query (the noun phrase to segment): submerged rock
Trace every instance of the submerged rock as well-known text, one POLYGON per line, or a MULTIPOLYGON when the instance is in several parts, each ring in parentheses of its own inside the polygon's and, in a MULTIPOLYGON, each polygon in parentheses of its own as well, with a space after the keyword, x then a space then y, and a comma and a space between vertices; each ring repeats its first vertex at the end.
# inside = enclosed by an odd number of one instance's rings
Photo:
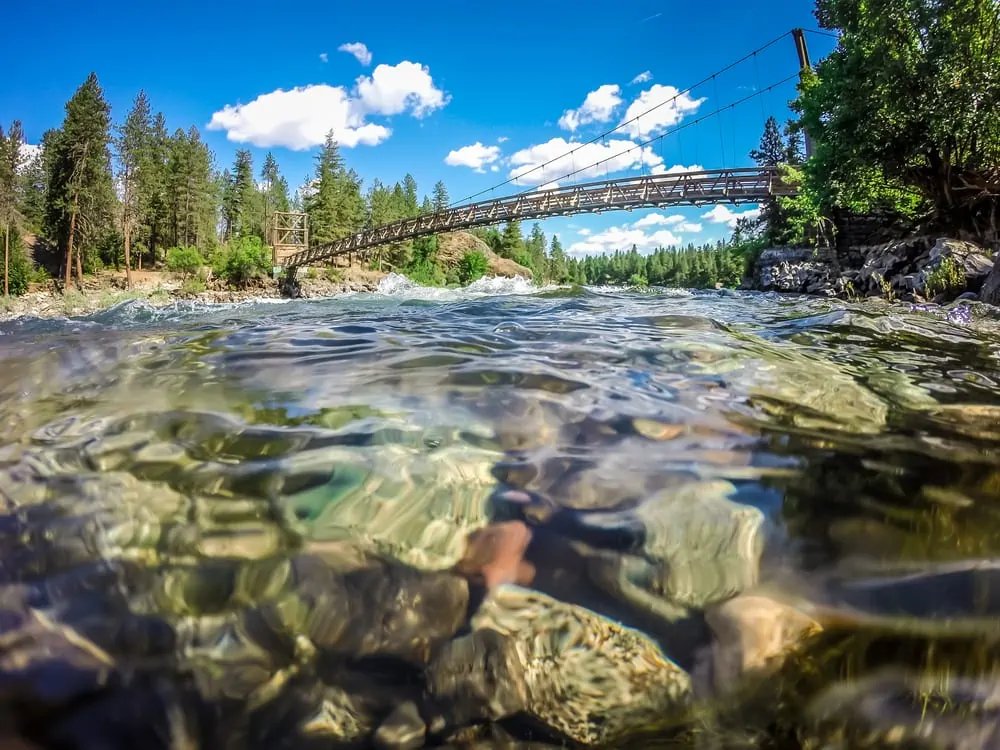
POLYGON ((671 619, 686 615, 688 610, 731 597, 756 584, 764 542, 764 515, 759 509, 731 500, 728 496, 736 490, 730 482, 718 480, 692 483, 662 491, 644 500, 631 511, 580 514, 579 526, 592 528, 595 532, 634 529, 637 543, 629 554, 590 547, 587 566, 591 579, 601 587, 652 613, 671 619))
POLYGON ((472 633, 449 643, 427 669, 429 689, 450 724, 459 726, 475 719, 491 721, 524 713, 556 734, 584 744, 606 743, 643 726, 683 714, 691 699, 691 677, 671 660, 647 637, 586 609, 522 588, 504 585, 493 591, 472 619, 472 633))

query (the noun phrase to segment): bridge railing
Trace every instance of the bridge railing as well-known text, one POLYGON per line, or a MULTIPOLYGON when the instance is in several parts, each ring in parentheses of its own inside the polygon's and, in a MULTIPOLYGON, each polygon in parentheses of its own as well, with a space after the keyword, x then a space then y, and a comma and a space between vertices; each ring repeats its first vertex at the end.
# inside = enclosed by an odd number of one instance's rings
POLYGON ((290 269, 349 253, 432 234, 510 221, 645 207, 658 207, 726 202, 736 204, 758 202, 772 196, 794 194, 795 190, 782 181, 777 167, 756 167, 649 175, 531 191, 464 205, 403 220, 355 233, 334 242, 308 249, 286 258, 285 267, 290 269))

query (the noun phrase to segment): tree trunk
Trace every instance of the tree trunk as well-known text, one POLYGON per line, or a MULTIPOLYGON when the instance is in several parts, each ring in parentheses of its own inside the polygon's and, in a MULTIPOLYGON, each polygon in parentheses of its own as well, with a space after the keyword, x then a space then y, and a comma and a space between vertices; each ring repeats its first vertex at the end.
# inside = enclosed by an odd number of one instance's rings
POLYGON ((78 204, 78 192, 74 192, 73 205, 72 207, 67 245, 67 251, 65 271, 64 293, 69 290, 71 279, 76 221, 76 216, 78 204))
MULTIPOLYGON (((131 228, 126 220, 123 227, 123 237, 126 278, 126 289, 131 289, 132 282, 131 277, 131 228)), ((141 251, 139 254, 141 259, 141 251)))
POLYGON ((82 277, 82 248, 78 245, 76 249, 75 258, 76 256, 76 269, 78 286, 81 290, 83 288, 82 277))
POLYGON ((11 223, 8 221, 6 228, 4 240, 4 297, 9 296, 9 236, 11 229, 11 223))

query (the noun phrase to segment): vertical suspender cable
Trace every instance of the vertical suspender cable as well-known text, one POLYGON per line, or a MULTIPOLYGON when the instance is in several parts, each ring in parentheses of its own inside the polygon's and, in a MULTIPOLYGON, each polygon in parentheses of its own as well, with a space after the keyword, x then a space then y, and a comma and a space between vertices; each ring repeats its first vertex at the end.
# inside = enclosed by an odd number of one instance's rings
MULTIPOLYGON (((726 154, 723 129, 721 115, 722 111, 718 110, 717 115, 719 125, 720 145, 722 153, 722 163, 724 168, 729 166, 726 159, 726 154)), ((715 99, 718 100, 718 94, 717 79, 715 75, 712 76, 714 88, 715 99)))

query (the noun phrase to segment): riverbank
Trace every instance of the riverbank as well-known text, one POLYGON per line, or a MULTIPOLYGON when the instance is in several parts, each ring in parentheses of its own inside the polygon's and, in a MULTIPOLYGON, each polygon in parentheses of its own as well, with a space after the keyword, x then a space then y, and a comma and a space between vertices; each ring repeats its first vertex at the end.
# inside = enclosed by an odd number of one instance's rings
POLYGON ((876 296, 892 300, 945 303, 958 298, 977 299, 994 304, 1000 303, 1000 256, 994 250, 975 243, 947 237, 917 236, 877 244, 842 248, 774 247, 761 251, 745 281, 742 288, 787 293, 801 293, 850 299, 876 296))
MULTIPOLYGON (((191 291, 177 274, 157 271, 133 271, 131 288, 126 288, 125 271, 107 271, 85 277, 81 287, 74 286, 64 294, 54 281, 32 285, 27 293, 18 297, 0 297, 0 321, 23 316, 52 318, 91 314, 128 300, 141 299, 155 306, 166 306, 181 300, 209 303, 235 303, 264 298, 279 298, 283 296, 276 280, 268 278, 261 279, 244 289, 230 288, 219 280, 210 280, 203 291, 191 291)), ((300 280, 300 296, 304 298, 318 298, 353 292, 373 292, 386 274, 382 272, 356 268, 339 269, 337 280, 304 276, 300 280)))

